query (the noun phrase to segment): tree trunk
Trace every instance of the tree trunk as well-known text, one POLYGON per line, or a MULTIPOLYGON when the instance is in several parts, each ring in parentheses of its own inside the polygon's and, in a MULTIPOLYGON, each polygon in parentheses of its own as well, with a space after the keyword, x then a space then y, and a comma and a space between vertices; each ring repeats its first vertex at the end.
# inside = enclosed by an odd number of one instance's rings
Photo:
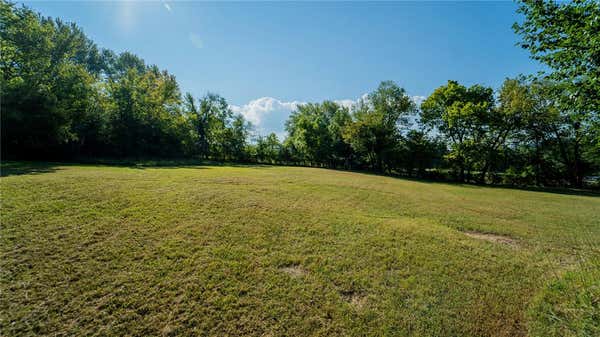
POLYGON ((535 145, 535 164, 536 170, 535 177, 536 185, 538 186, 542 185, 540 184, 541 178, 541 148, 539 138, 538 140, 536 136, 535 145))
POLYGON ((575 127, 574 153, 574 179, 575 187, 583 187, 583 175, 581 163, 580 145, 579 136, 579 127, 578 123, 575 127))
POLYGON ((571 185, 574 186, 576 185, 576 177, 572 169, 572 164, 566 149, 566 147, 561 137, 559 132, 558 132, 555 127, 554 132, 556 137, 559 145, 559 149, 562 157, 563 157, 563 162, 565 166, 569 170, 567 173, 567 177, 571 185))
POLYGON ((485 178, 487 174, 488 169, 487 164, 486 164, 482 170, 480 174, 479 179, 478 179, 481 184, 485 184, 485 178))

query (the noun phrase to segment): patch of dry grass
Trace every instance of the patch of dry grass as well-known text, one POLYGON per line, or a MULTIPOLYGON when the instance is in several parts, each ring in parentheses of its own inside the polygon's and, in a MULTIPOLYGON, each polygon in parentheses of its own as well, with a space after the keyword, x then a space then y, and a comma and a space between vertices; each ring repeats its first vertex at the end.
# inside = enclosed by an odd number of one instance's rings
POLYGON ((512 246, 516 246, 517 245, 517 241, 516 240, 508 236, 493 234, 476 232, 470 231, 468 231, 464 234, 472 238, 483 240, 495 243, 503 244, 512 246))

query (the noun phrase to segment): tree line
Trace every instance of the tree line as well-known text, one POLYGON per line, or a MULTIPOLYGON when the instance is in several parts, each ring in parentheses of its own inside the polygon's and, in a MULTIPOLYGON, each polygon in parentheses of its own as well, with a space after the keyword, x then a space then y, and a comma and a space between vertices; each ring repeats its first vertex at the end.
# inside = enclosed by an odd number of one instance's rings
POLYGON ((419 104, 394 82, 386 81, 351 107, 342 106, 332 101, 299 105, 286 122, 287 137, 280 141, 275 134, 254 137, 251 124, 240 114, 235 114, 223 97, 212 93, 199 98, 182 93, 174 76, 129 52, 119 54, 98 47, 74 24, 44 17, 26 7, 2 1, 0 5, 1 69, 1 114, 2 154, 4 158, 55 159, 90 157, 144 158, 188 158, 368 170, 382 173, 479 183, 583 187, 586 176, 598 174, 600 167, 600 123, 598 115, 600 104, 600 5, 593 1, 576 1, 569 3, 521 1, 519 10, 526 19, 513 27, 522 37, 522 46, 551 70, 543 74, 506 79, 499 89, 478 85, 467 86, 455 81, 448 81, 419 104))

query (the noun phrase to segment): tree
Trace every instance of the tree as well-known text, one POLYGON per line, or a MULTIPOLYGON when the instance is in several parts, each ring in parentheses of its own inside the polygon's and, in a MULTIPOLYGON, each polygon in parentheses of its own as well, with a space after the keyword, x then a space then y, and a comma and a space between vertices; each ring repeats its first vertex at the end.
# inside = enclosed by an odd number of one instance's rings
POLYGON ((581 0, 566 2, 527 0, 520 0, 518 12, 524 15, 523 23, 515 23, 512 28, 522 37, 521 46, 530 51, 532 58, 545 64, 551 69, 547 75, 549 79, 567 84, 573 103, 577 105, 577 110, 598 112, 600 105, 600 19, 600 2, 593 0, 581 0))
POLYGON ((582 186, 584 166, 582 155, 587 152, 586 158, 594 161, 595 156, 589 156, 589 149, 597 149, 600 142, 596 131, 600 126, 600 19, 600 2, 593 0, 582 0, 567 2, 521 0, 518 12, 524 15, 523 23, 514 23, 513 28, 522 37, 521 46, 530 51, 532 58, 545 64, 550 68, 543 77, 559 84, 561 94, 557 95, 563 120, 572 126, 572 134, 574 156, 573 163, 572 184, 582 186))
POLYGON ((129 68, 124 74, 110 78, 107 84, 107 93, 111 103, 109 111, 109 125, 110 141, 118 155, 125 156, 156 155, 176 155, 182 153, 182 145, 178 137, 177 119, 179 115, 180 92, 174 76, 165 71, 160 71, 156 66, 150 66, 140 73, 137 67, 129 68))
POLYGON ((226 156, 231 160, 239 161, 243 161, 247 159, 246 149, 249 132, 251 126, 249 122, 247 122, 241 114, 234 115, 229 128, 228 129, 226 145, 226 156))
POLYGON ((594 138, 582 133, 582 128, 577 119, 572 119, 573 115, 570 110, 564 111, 565 106, 561 102, 567 92, 562 84, 545 79, 529 81, 524 78, 506 80, 499 94, 499 111, 514 116, 515 135, 510 136, 513 144, 517 144, 513 150, 514 156, 510 167, 511 175, 518 176, 521 184, 564 184, 559 181, 567 181, 574 186, 581 186, 584 172, 590 168, 591 163, 585 161, 581 149, 589 149, 594 145, 588 140, 594 138))
POLYGON ((455 167, 458 172, 459 181, 465 181, 466 173, 470 173, 476 163, 485 160, 485 151, 482 156, 482 148, 486 142, 486 134, 488 130, 488 122, 492 118, 494 104, 493 89, 477 85, 468 88, 455 81, 448 81, 447 85, 437 88, 421 105, 421 121, 426 126, 437 129, 450 143, 450 151, 446 157, 455 167))
POLYGON ((274 164, 280 161, 282 146, 274 132, 265 137, 261 136, 258 137, 256 145, 256 157, 258 162, 274 164))
POLYGON ((358 103, 353 112, 353 122, 348 124, 344 131, 344 140, 351 145, 352 149, 373 169, 381 172, 390 171, 393 167, 394 157, 401 138, 401 128, 406 126, 408 122, 408 116, 415 111, 414 103, 404 90, 391 81, 386 81, 381 83, 377 89, 358 103))
POLYGON ((351 119, 348 109, 337 104, 331 101, 325 101, 322 103, 312 103, 299 105, 286 122, 286 129, 289 135, 288 140, 302 161, 333 167, 348 160, 350 149, 347 143, 343 141, 342 132, 346 125, 351 119))
POLYGON ((241 161, 246 159, 246 148, 249 131, 251 126, 241 115, 233 113, 226 100, 222 97, 216 94, 209 93, 199 100, 199 104, 196 106, 193 96, 188 93, 184 99, 184 110, 191 127, 195 145, 193 153, 198 154, 205 158, 211 158, 221 160, 237 160, 241 161))
MULTIPOLYGON (((475 122, 482 133, 480 137, 479 149, 478 153, 483 155, 477 167, 479 171, 479 182, 484 184, 488 171, 493 170, 499 155, 506 145, 506 141, 514 132, 518 132, 522 127, 526 116, 531 107, 525 96, 524 98, 518 79, 506 79, 501 88, 499 94, 499 105, 491 108, 482 110, 482 114, 478 116, 475 122)), ((484 96, 485 101, 494 103, 492 99, 487 92, 484 96)))
POLYGON ((328 121, 321 104, 316 103, 300 104, 296 110, 292 112, 286 123, 286 130, 288 133, 289 140, 297 151, 303 161, 313 164, 320 164, 327 161, 327 158, 330 152, 331 139, 327 130, 328 125, 328 121))
POLYGON ((574 111, 574 106, 570 106, 564 104, 569 94, 569 89, 564 83, 546 80, 542 80, 531 83, 531 90, 535 101, 535 107, 532 111, 537 114, 531 116, 539 130, 535 132, 546 132, 546 150, 550 149, 552 161, 562 161, 563 166, 560 170, 572 186, 581 187, 583 183, 583 178, 586 167, 582 157, 582 150, 586 144, 586 135, 589 125, 583 115, 574 111))
POLYGON ((329 158, 331 164, 334 168, 341 165, 347 168, 351 168, 351 159, 353 152, 351 145, 344 140, 344 130, 353 122, 348 108, 340 106, 332 102, 328 101, 324 102, 325 110, 329 117, 328 132, 331 143, 330 144, 331 154, 329 158))
POLYGON ((416 175, 423 178, 426 174, 426 169, 434 167, 438 164, 445 151, 445 144, 436 139, 430 138, 426 132, 418 130, 410 130, 407 134, 403 142, 400 155, 401 161, 400 163, 405 170, 407 175, 411 177, 416 169, 416 175))
POLYGON ((94 84, 96 80, 94 72, 97 68, 98 51, 94 44, 74 25, 66 25, 60 21, 41 17, 26 7, 17 8, 14 4, 0 1, 0 30, 1 50, 0 67, 1 73, 0 84, 2 99, 2 144, 4 153, 38 157, 58 155, 72 144, 76 144, 78 148, 84 145, 87 138, 93 134, 97 135, 97 130, 92 130, 100 120, 95 114, 101 113, 98 109, 98 90, 94 84))

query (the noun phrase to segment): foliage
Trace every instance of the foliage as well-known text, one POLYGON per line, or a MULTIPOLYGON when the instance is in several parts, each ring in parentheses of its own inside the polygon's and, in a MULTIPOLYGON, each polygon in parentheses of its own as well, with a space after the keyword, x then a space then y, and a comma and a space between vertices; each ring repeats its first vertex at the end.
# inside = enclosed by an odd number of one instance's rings
MULTIPOLYGON (((448 81, 447 85, 437 88, 421 105, 421 119, 425 126, 436 129, 450 141, 450 151, 446 157, 458 172, 459 181, 465 181, 465 173, 469 174, 478 165, 486 167, 490 165, 487 161, 490 155, 485 153, 485 150, 493 151, 501 136, 494 135, 494 128, 497 123, 499 128, 503 127, 502 120, 498 121, 498 115, 494 109, 493 89, 477 85, 468 88, 455 81, 448 81)), ((482 168, 484 173, 488 168, 482 168)), ((501 134, 503 129, 496 132, 501 134)))
POLYGON ((408 132, 402 145, 401 154, 399 165, 404 169, 408 176, 413 176, 413 174, 419 177, 427 177, 426 170, 433 167, 440 167, 441 163, 440 162, 446 151, 446 145, 440 140, 429 136, 424 131, 412 130, 408 132))
POLYGON ((349 125, 344 134, 344 138, 361 159, 373 169, 383 172, 389 172, 393 169, 401 136, 401 128, 407 127, 408 117, 415 109, 414 103, 403 88, 398 87, 394 82, 387 81, 381 83, 379 87, 365 99, 360 101, 353 112, 353 122, 349 125))
POLYGON ((243 116, 234 113, 224 97, 209 93, 197 99, 189 93, 182 96, 175 76, 128 52, 118 54, 106 49, 99 49, 76 25, 40 16, 26 7, 2 1, 0 5, 0 36, 2 40, 0 64, 2 155, 9 158, 55 159, 124 158, 194 158, 206 160, 272 163, 377 171, 381 173, 445 179, 449 171, 458 181, 469 182, 548 186, 552 185, 581 187, 600 172, 600 123, 597 100, 597 35, 597 4, 588 0, 565 3, 522 1, 520 8, 526 19, 515 27, 533 57, 547 64, 551 71, 546 77, 531 79, 521 77, 506 80, 498 92, 481 85, 465 86, 453 80, 438 88, 417 108, 405 90, 392 81, 384 81, 372 92, 351 107, 328 101, 300 104, 286 122, 287 138, 280 140, 274 135, 257 135, 243 116))
POLYGON ((292 113, 286 123, 286 129, 289 135, 289 139, 288 143, 294 148, 299 159, 304 162, 321 164, 331 167, 336 167, 339 163, 343 164, 349 160, 350 148, 344 141, 342 137, 342 132, 351 119, 348 109, 330 101, 326 101, 321 104, 313 103, 298 106, 297 110, 292 113))
POLYGON ((256 143, 255 148, 255 154, 256 158, 259 163, 269 163, 271 164, 280 163, 282 159, 282 152, 283 150, 282 145, 275 134, 271 133, 266 137, 259 136, 256 143))
POLYGON ((110 78, 107 84, 107 98, 110 102, 107 109, 109 134, 109 143, 116 153, 122 156, 145 155, 165 155, 178 154, 180 150, 176 123, 179 116, 177 108, 180 98, 178 86, 173 75, 160 71, 155 67, 150 67, 141 73, 135 68, 130 68, 118 78, 110 78))
POLYGON ((593 0, 580 0, 569 2, 526 0, 520 0, 519 12, 524 15, 524 21, 513 26, 515 31, 522 36, 521 46, 529 50, 533 58, 542 62, 550 67, 549 78, 558 81, 567 85, 570 93, 571 105, 575 105, 577 111, 599 113, 600 98, 600 2, 593 0))
POLYGON ((94 87, 97 55, 97 49, 75 25, 67 25, 58 20, 41 18, 27 8, 17 8, 13 5, 5 2, 0 2, 0 40, 2 40, 0 68, 1 72, 0 83, 2 98, 2 142, 3 152, 8 150, 19 153, 32 151, 42 155, 56 154, 59 145, 74 143, 79 144, 85 141, 86 137, 98 137, 98 132, 89 129, 100 122, 96 115, 99 97, 94 87))
MULTIPOLYGON (((514 30, 522 36, 521 46, 529 50, 533 58, 547 65, 549 69, 543 76, 557 83, 561 90, 556 101, 561 107, 560 111, 563 124, 568 124, 568 128, 559 133, 569 133, 570 147, 572 147, 571 158, 567 158, 566 150, 562 150, 563 161, 569 166, 571 185, 581 186, 585 169, 582 154, 597 167, 600 167, 597 154, 600 153, 600 135, 596 132, 600 123, 600 2, 593 0, 581 0, 569 2, 522 0, 518 10, 524 17, 524 21, 513 26, 514 30)), ((564 148, 568 145, 560 145, 564 148)))

